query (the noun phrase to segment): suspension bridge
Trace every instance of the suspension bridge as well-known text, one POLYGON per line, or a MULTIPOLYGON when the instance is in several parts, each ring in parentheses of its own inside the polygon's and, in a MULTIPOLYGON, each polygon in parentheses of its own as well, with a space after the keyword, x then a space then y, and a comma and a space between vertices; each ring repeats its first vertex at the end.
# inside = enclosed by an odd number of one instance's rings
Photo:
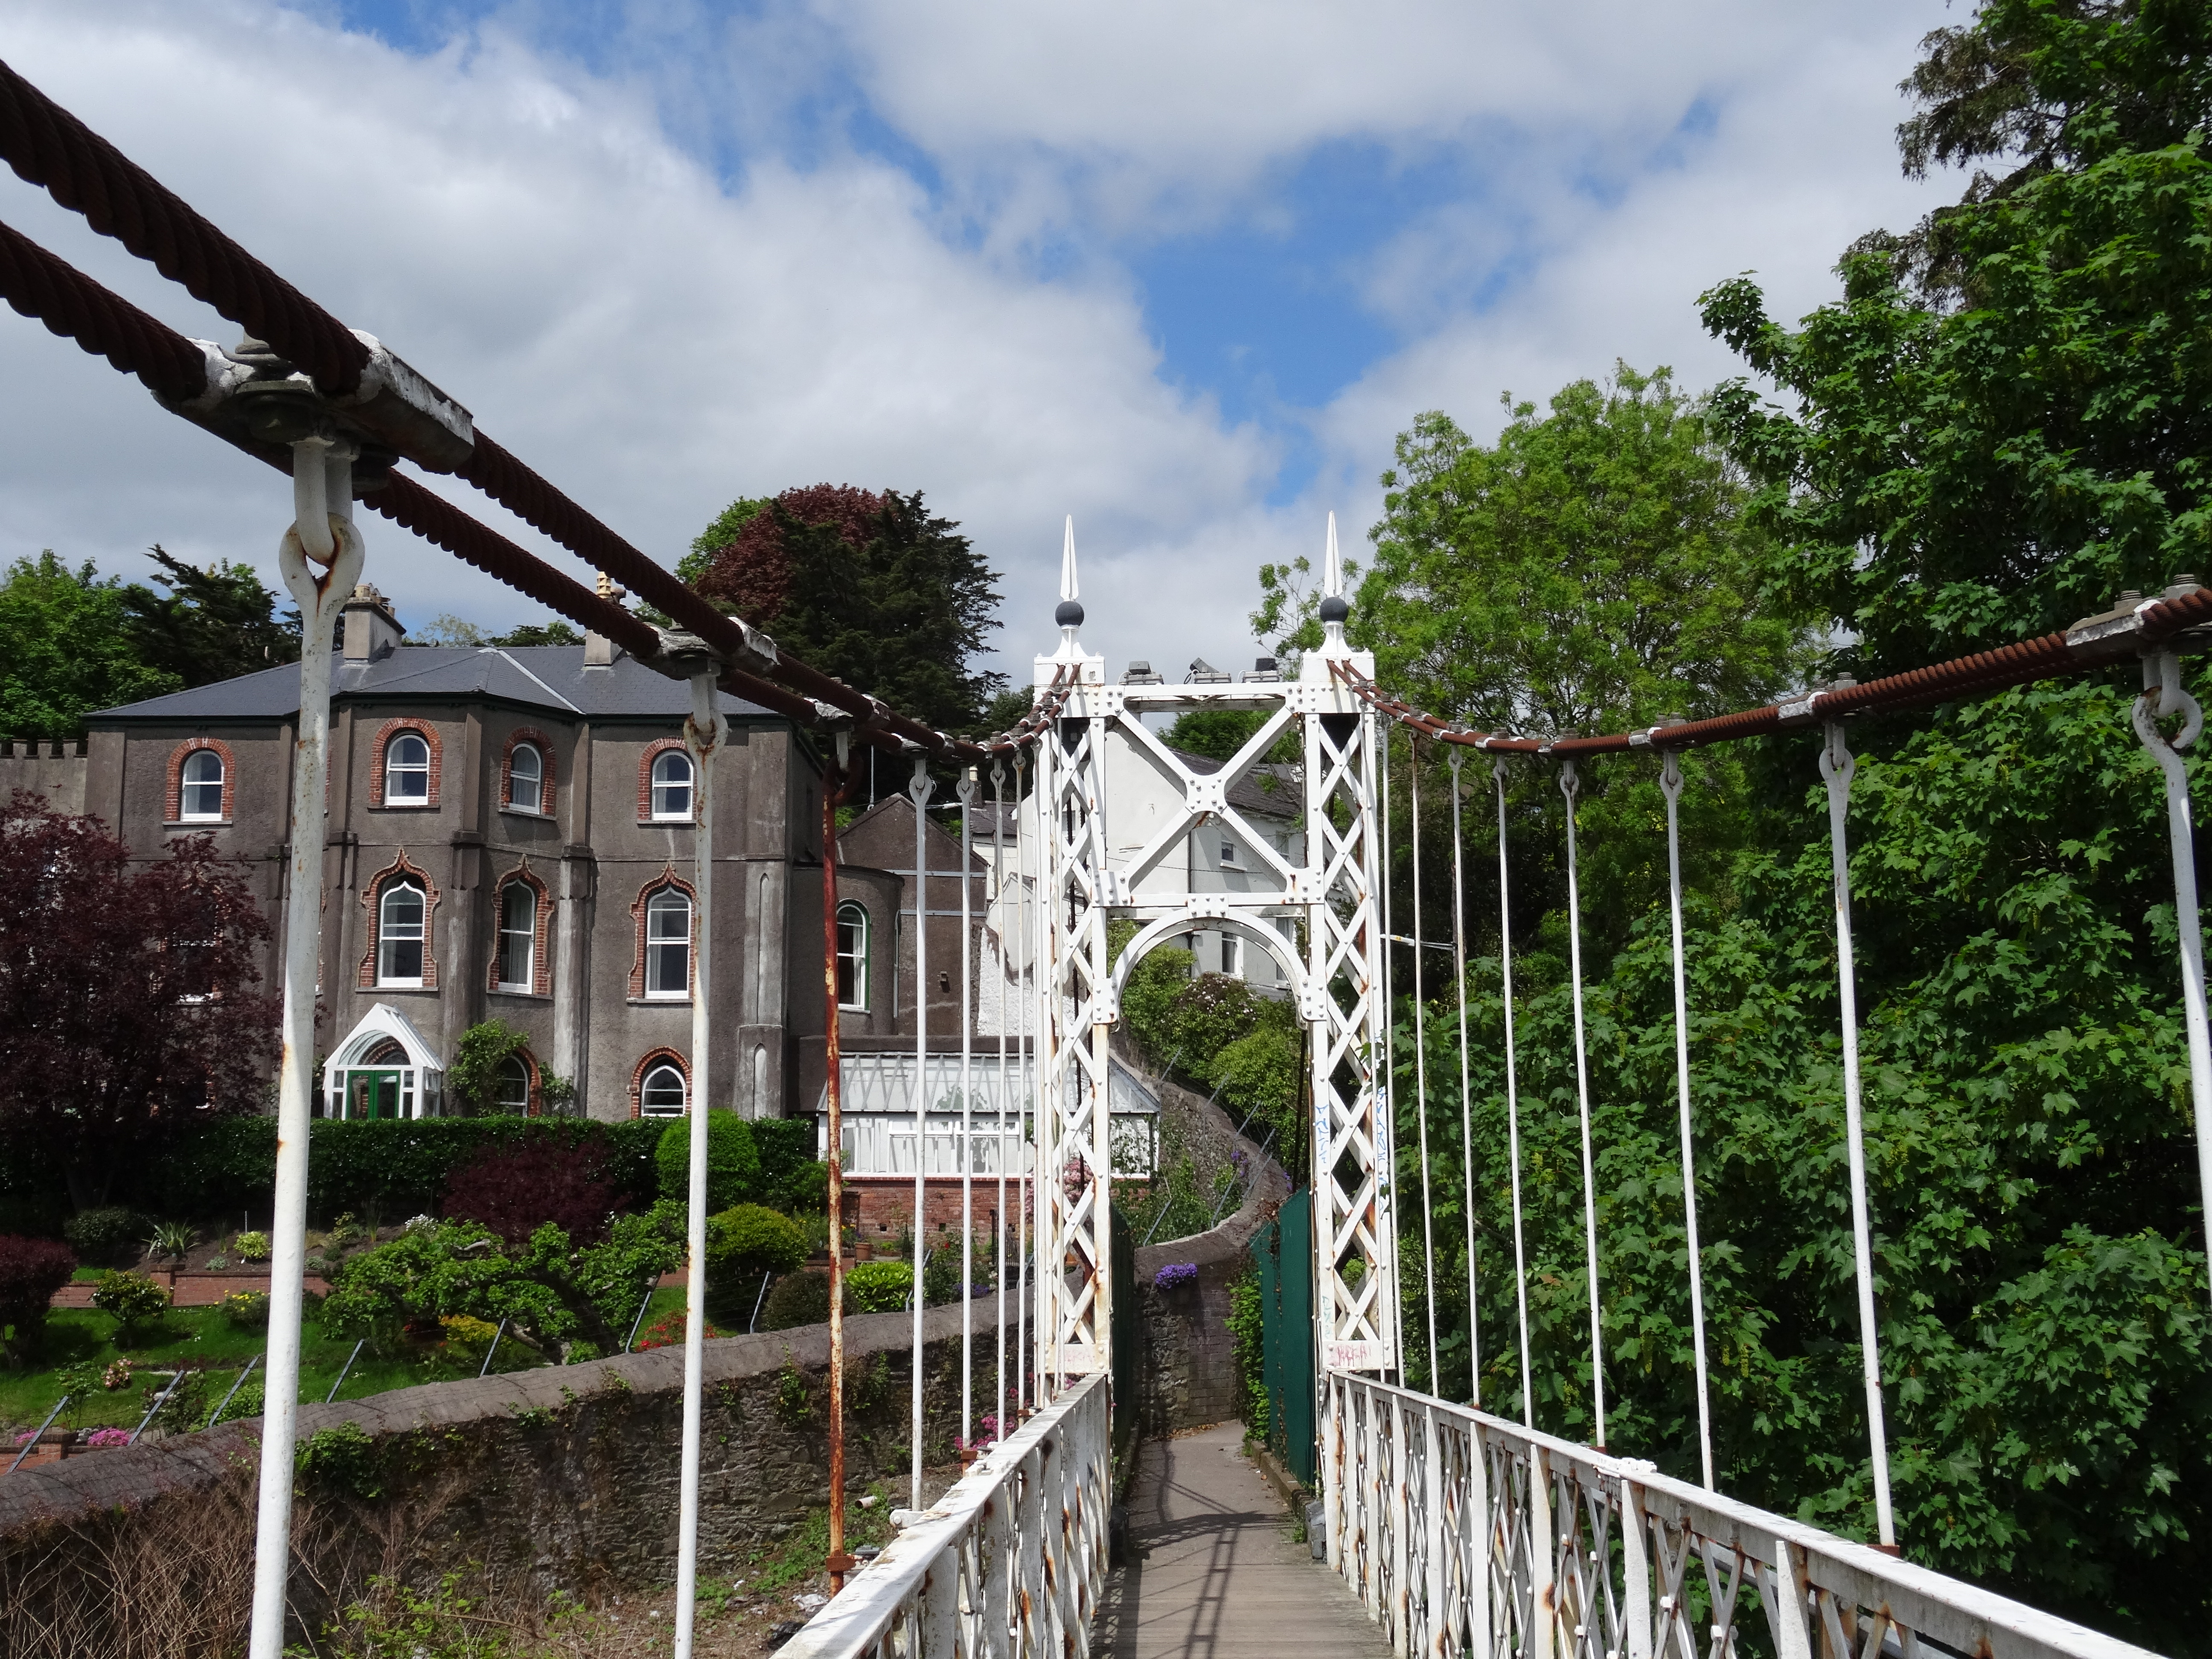
MULTIPOLYGON (((911 1507, 897 1539, 865 1565, 844 1550, 840 1257, 831 1251, 830 1553, 835 1595, 787 1650, 805 1656, 1042 1655, 1091 1652, 1108 1592, 1114 1398, 1109 1040, 1132 965, 1162 940, 1196 931, 1231 933, 1274 958, 1308 1034, 1316 1389, 1324 1568, 1244 1547, 1256 1510, 1205 1465, 1203 1446, 1176 1449, 1139 1497, 1139 1531, 1201 1540, 1211 1565, 1155 1573, 1154 1645, 1141 1650, 1229 1654, 1223 1617, 1270 1620, 1252 1651, 1727 1659, 1748 1644, 1790 1659, 1923 1651, 2011 1659, 2142 1651, 1968 1583, 1914 1565, 1897 1547, 1884 1430, 1856 1027, 1845 810, 1853 775, 1847 718, 2140 661, 2135 729, 2164 778, 2200 1174, 2212 1190, 2212 1101, 2185 750, 2202 720, 2181 681, 2183 636, 2212 622, 2212 591, 2184 580, 2075 629, 1868 684, 1699 720, 1548 742, 1472 730, 1392 698, 1355 647, 1331 520, 1319 613, 1325 637, 1290 678, 1172 686, 1111 682, 1084 643, 1072 526, 1064 551, 1057 647, 1035 659, 1033 709, 1015 728, 983 742, 931 729, 779 650, 773 639, 706 602, 477 428, 468 411, 378 341, 347 327, 2 64, 0 151, 25 179, 239 324, 235 348, 184 337, 3 224, 0 288, 12 307, 136 377, 178 416, 289 475, 279 565, 303 616, 283 963, 284 1056, 250 1654, 281 1659, 285 1632, 333 623, 368 556, 356 500, 673 677, 695 693, 685 738, 697 768, 695 1101, 709 1098, 707 1035, 714 1015, 712 766, 724 737, 718 687, 823 733, 833 786, 823 792, 824 848, 857 745, 912 764, 911 795, 926 808, 945 775, 1020 814, 1011 862, 997 815, 995 880, 1012 871, 1030 947, 1017 1016, 1030 1129, 999 1118, 1002 1137, 1034 1135, 1016 1212, 1033 1217, 1001 1317, 997 1421, 1009 1430, 924 1508, 921 1432, 924 1366, 915 1364, 911 1507), (1850 1212, 1876 1540, 1848 1540, 1730 1498, 1714 1461, 1698 1222, 1678 811, 1687 749, 1802 731, 1830 799, 1850 1212), (1519 1419, 1406 1386, 1410 1343, 1437 1376, 1434 1307, 1404 1329, 1391 1007, 1399 989, 1429 1012, 1431 986, 1392 984, 1390 733, 1401 728, 1443 750, 1451 778, 1452 969, 1462 997, 1468 935, 1460 814, 1468 760, 1487 755, 1498 805, 1516 1339, 1529 1375, 1507 891, 1505 780, 1513 767, 1555 767, 1566 805, 1595 1446, 1541 1433, 1523 1389, 1519 1419), (1574 808, 1579 767, 1654 764, 1666 790, 1676 1071, 1701 1478, 1696 1482, 1604 1449, 1600 1257, 1582 1018, 1574 808), (1249 831, 1250 890, 1161 895, 1144 878, 1194 831, 1242 823, 1227 791, 1282 743, 1297 747, 1304 836, 1294 849, 1249 831), (470 483, 678 626, 660 629, 474 520, 396 469, 404 463, 470 483), (1221 707, 1259 715, 1254 735, 1228 764, 1203 775, 1160 743, 1146 716, 1221 707), (1117 827, 1110 756, 1136 757, 1181 789, 1180 811, 1117 827), (1109 921, 1139 925, 1109 952, 1109 921)), ((689 1300, 674 1652, 691 1652, 698 1563, 707 1133, 692 1112, 689 1300)), ((826 986, 836 1006, 834 858, 823 862, 826 986)), ((1474 1251, 1419 1210, 1419 1252, 1474 1251)), ((1419 1162, 1431 1131, 1429 1079, 1417 1076, 1419 1162)), ((839 1070, 831 1023, 830 1145, 838 1145, 839 1070)), ((1464 1000, 1458 1115, 1468 1136, 1464 1000)), ((1418 772, 1407 850, 1421 858, 1418 772)), ((974 1421, 963 1335, 963 1425, 974 1421)))

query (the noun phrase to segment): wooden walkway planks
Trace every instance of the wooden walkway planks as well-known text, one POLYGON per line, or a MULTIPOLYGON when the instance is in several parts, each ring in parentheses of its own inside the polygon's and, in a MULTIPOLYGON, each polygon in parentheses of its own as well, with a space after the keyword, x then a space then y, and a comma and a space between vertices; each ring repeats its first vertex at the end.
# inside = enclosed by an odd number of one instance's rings
POLYGON ((1182 1437, 1144 1443, 1129 1503, 1129 1562, 1109 1578, 1091 1651, 1115 1659, 1280 1659, 1285 1656, 1385 1656, 1388 1644, 1351 1593, 1303 1543, 1291 1542, 1292 1523, 1275 1491, 1242 1454, 1243 1429, 1233 1423, 1182 1437))

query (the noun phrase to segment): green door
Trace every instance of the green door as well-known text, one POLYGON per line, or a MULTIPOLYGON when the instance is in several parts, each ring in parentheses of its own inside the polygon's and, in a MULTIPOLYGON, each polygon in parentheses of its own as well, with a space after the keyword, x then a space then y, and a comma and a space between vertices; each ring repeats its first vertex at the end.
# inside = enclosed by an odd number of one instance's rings
POLYGON ((397 1117, 399 1112, 400 1074, 396 1071, 356 1071, 349 1072, 344 1115, 348 1120, 369 1120, 397 1117))

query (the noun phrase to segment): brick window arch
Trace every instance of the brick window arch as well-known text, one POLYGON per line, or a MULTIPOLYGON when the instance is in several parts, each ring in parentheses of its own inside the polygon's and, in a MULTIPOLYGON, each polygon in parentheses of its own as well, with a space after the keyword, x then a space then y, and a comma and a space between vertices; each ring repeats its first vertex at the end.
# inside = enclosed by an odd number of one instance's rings
POLYGON ((362 901, 367 914, 365 931, 368 945, 357 969, 357 988, 366 990, 377 988, 383 896, 387 887, 404 879, 421 888, 424 896, 422 951, 421 989, 436 990, 438 969, 434 951, 434 915, 441 893, 427 872, 412 863, 402 848, 391 864, 376 872, 362 888, 362 901))
POLYGON ((640 823, 696 822, 696 763, 693 761, 692 810, 682 818, 656 817, 653 808, 653 775, 655 762, 672 750, 685 754, 690 760, 687 747, 683 738, 672 737, 657 739, 646 745, 639 759, 637 816, 640 823))
POLYGON ((629 981, 629 995, 634 1001, 647 997, 648 915, 653 895, 670 890, 682 893, 690 906, 690 918, 688 950, 687 990, 696 990, 696 947, 699 910, 694 886, 676 875, 672 866, 665 866, 663 872, 642 885, 630 908, 634 921, 634 957, 629 981))
POLYGON ((173 824, 184 821, 184 770, 188 759, 196 753, 209 752, 217 757, 221 766, 221 805, 218 821, 197 817, 193 821, 228 823, 233 820, 237 771, 232 749, 222 740, 198 735, 179 744, 170 757, 167 767, 163 822, 173 824))
POLYGON ((435 809, 440 802, 442 764, 441 744, 434 724, 421 719, 401 717, 387 720, 379 730, 374 739, 369 782, 370 806, 381 807, 386 805, 387 748, 392 740, 404 732, 420 737, 428 747, 426 799, 403 803, 406 807, 435 809))
MULTIPOLYGON (((647 1052, 635 1065, 629 1087, 629 1116, 635 1120, 643 1115, 648 1079, 663 1068, 672 1068, 683 1082, 683 1103, 687 1110, 691 1103, 691 1087, 687 1058, 672 1048, 661 1048, 647 1052)), ((665 1112, 665 1107, 653 1115, 675 1115, 665 1112)))
POLYGON ((502 753, 499 798, 500 805, 505 810, 535 811, 539 816, 553 816, 556 784, 556 762, 550 737, 538 727, 520 726, 509 733, 502 753), (538 753, 541 769, 539 805, 535 808, 514 808, 514 756, 518 745, 530 744, 538 753))
POLYGON ((506 977, 510 929, 507 924, 508 889, 518 887, 531 896, 528 978, 521 983, 528 994, 550 995, 550 934, 554 906, 548 884, 532 870, 526 856, 516 868, 496 879, 492 917, 494 933, 487 986, 489 991, 514 993, 517 984, 506 977))

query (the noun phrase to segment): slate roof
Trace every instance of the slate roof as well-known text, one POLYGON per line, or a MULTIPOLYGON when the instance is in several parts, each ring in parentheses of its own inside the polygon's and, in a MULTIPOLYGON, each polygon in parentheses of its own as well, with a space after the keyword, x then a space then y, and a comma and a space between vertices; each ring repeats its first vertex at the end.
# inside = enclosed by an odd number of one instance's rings
MULTIPOLYGON (((417 699, 491 700, 585 718, 681 719, 690 713, 690 688, 620 653, 610 668, 585 670, 581 644, 524 647, 400 646, 368 662, 334 660, 332 686, 334 700, 417 699)), ((295 714, 299 701, 298 665, 289 665, 106 710, 88 717, 94 721, 277 720, 295 714)), ((723 693, 720 708, 732 717, 781 720, 781 717, 747 701, 723 693)))

